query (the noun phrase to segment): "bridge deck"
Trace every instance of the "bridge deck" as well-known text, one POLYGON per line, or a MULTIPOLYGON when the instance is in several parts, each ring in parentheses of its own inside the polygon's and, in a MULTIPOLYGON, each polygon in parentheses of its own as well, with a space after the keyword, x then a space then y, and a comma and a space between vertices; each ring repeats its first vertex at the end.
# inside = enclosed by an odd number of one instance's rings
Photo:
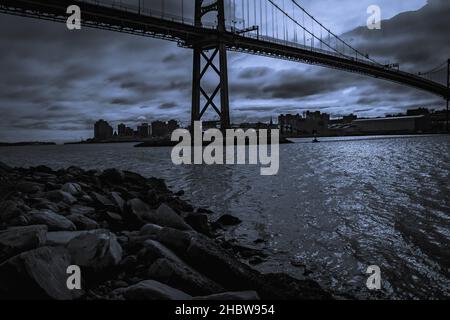
POLYGON ((410 73, 396 70, 362 59, 342 55, 268 37, 257 37, 251 34, 238 35, 230 30, 220 33, 212 26, 195 27, 192 21, 183 17, 172 16, 149 10, 138 12, 134 7, 105 4, 100 1, 54 0, 0 0, 0 12, 9 14, 62 22, 66 22, 68 16, 66 12, 67 6, 75 4, 81 7, 82 13, 82 25, 91 27, 156 38, 177 42, 181 47, 191 47, 195 44, 201 44, 206 47, 215 45, 218 41, 223 41, 230 50, 311 64, 324 66, 387 80, 414 87, 435 94, 444 98, 450 98, 450 92, 446 86, 410 73))

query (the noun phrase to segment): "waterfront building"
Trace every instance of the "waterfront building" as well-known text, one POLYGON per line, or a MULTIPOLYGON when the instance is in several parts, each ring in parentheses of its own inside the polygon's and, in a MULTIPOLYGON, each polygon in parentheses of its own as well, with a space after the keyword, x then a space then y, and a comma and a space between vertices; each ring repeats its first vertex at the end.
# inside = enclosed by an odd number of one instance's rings
POLYGON ((112 126, 109 125, 109 123, 102 119, 98 121, 97 121, 94 126, 94 139, 98 141, 101 141, 111 139, 113 136, 113 130, 112 126))
POLYGON ((148 138, 150 135, 150 128, 148 123, 142 123, 137 129, 139 137, 140 138, 148 138))
POLYGON ((368 134, 392 134, 399 133, 397 134, 414 133, 425 133, 431 131, 431 117, 428 115, 417 115, 415 116, 389 117, 381 118, 359 119, 352 122, 357 132, 368 134))

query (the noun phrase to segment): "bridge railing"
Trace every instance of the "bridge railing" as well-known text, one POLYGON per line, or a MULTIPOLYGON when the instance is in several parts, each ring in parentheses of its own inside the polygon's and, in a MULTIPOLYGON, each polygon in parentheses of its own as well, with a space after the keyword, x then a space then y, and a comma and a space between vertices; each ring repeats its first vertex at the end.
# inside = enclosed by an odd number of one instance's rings
MULTIPOLYGON (((345 59, 351 62, 357 62, 369 65, 383 68, 392 72, 396 72, 423 81, 429 80, 418 75, 398 70, 393 69, 387 66, 372 62, 362 55, 364 59, 347 55, 329 50, 325 50, 296 42, 258 34, 257 32, 248 32, 242 33, 243 30, 238 29, 230 25, 226 25, 226 31, 238 34, 242 37, 250 38, 267 42, 291 47, 332 56, 345 59)), ((158 10, 143 6, 140 7, 135 5, 125 4, 121 1, 91 0, 78 0, 81 2, 97 5, 99 6, 151 17, 193 26, 195 25, 194 19, 188 17, 172 14, 158 10)), ((202 27, 209 29, 214 29, 218 26, 214 23, 203 22, 202 27)))

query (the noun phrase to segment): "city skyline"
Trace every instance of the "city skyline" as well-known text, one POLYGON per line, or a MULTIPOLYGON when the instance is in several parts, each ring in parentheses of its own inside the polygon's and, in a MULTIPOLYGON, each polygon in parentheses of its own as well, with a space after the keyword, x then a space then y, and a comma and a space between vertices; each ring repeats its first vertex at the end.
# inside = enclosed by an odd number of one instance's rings
MULTIPOLYGON (((186 123, 190 117, 191 66, 192 52, 163 41, 84 28, 79 32, 68 32, 63 25, 23 18, 4 16, 1 21, 0 38, 9 38, 8 51, 1 62, 4 73, 0 107, 4 115, 1 121, 0 140, 55 140, 55 135, 66 141, 89 137, 91 124, 99 118, 121 119, 135 124, 155 118, 169 119, 175 117, 186 123), (10 31, 22 36, 11 37, 10 31), (24 46, 25 40, 31 44, 24 46)), ((343 72, 291 62, 271 60, 261 57, 230 53, 230 93, 232 122, 256 122, 267 119, 273 114, 290 113, 301 113, 306 110, 319 110, 335 116, 353 113, 363 116, 381 116, 417 107, 444 108, 444 101, 429 94, 406 87, 343 72)), ((442 60, 448 59, 449 45, 443 41, 449 23, 445 17, 450 6, 446 1, 434 0, 426 8, 421 8, 427 1, 398 1, 394 5, 382 0, 383 28, 374 41, 369 42, 366 29, 358 28, 367 17, 364 7, 369 1, 362 1, 356 6, 341 6, 350 13, 343 19, 331 18, 343 16, 324 9, 329 1, 304 2, 316 16, 351 40, 360 39, 358 44, 366 51, 394 62, 399 62, 403 70, 427 71, 442 60), (418 37, 421 42, 420 46, 413 46, 418 37), (439 11, 445 13, 438 16, 432 14, 439 11), (421 18, 429 23, 417 23, 421 18)))

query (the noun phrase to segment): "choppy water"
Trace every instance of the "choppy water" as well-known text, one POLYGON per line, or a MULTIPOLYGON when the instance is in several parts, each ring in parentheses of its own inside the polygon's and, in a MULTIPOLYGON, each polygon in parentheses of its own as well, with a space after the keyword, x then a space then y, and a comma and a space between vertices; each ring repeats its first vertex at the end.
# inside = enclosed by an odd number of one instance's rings
POLYGON ((259 247, 268 249, 272 257, 257 268, 263 271, 284 271, 301 278, 304 270, 291 264, 293 260, 306 266, 312 272, 309 277, 316 279, 325 287, 340 293, 347 293, 362 298, 450 298, 450 136, 417 136, 413 137, 387 137, 323 139, 322 143, 312 144, 309 139, 299 140, 294 144, 280 146, 280 170, 278 176, 259 176, 259 166, 173 166, 170 157, 170 148, 134 148, 129 144, 52 146, 0 148, 0 161, 16 166, 31 166, 43 164, 56 168, 76 165, 87 169, 117 167, 167 179, 169 185, 175 190, 183 189, 193 205, 208 207, 220 214, 229 212, 245 221, 228 235, 251 245, 256 238, 265 240, 259 247), (366 289, 366 267, 377 264, 381 268, 383 289, 376 294, 366 289))

